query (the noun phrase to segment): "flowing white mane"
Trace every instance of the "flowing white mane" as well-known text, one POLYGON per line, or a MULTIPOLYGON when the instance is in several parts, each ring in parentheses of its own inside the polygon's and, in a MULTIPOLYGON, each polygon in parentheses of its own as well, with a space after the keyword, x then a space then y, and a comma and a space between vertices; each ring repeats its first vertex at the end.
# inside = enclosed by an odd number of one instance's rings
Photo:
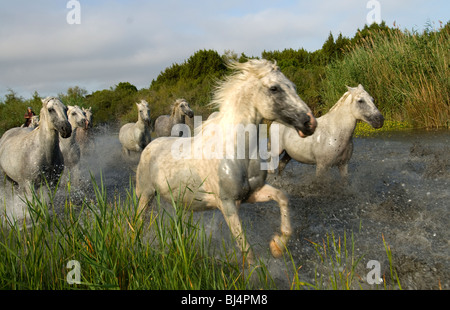
POLYGON ((254 78, 258 79, 275 70, 280 70, 276 63, 263 59, 252 59, 245 63, 233 62, 228 63, 227 66, 230 69, 235 71, 228 76, 217 85, 210 104, 211 108, 219 109, 220 115, 216 118, 205 121, 203 125, 206 126, 211 123, 216 123, 221 122, 231 124, 237 113, 246 113, 242 106, 242 105, 246 103, 236 99, 243 82, 248 81, 254 78))

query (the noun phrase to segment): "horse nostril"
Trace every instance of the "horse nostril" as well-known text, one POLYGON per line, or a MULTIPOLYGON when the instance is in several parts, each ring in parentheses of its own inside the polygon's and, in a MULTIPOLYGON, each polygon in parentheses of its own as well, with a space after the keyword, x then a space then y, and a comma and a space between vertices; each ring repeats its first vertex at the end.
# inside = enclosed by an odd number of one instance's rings
POLYGON ((314 132, 317 125, 317 122, 315 118, 312 114, 313 113, 308 113, 306 114, 310 117, 309 118, 304 124, 306 129, 307 128, 309 129, 313 132, 314 132))

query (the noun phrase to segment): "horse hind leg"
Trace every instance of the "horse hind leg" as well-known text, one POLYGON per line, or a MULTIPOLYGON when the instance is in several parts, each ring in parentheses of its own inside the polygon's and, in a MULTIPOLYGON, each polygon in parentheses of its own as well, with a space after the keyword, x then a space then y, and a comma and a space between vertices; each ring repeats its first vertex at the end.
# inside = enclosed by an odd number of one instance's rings
POLYGON ((278 175, 281 175, 282 172, 291 159, 290 155, 285 151, 283 155, 280 159, 280 160, 278 168, 278 175))
POLYGON ((271 186, 267 184, 260 189, 252 194, 247 200, 247 202, 252 203, 261 202, 265 202, 273 200, 277 202, 280 208, 281 218, 281 235, 275 234, 270 243, 270 249, 272 254, 275 258, 279 258, 282 254, 285 247, 292 233, 288 205, 288 199, 282 191, 271 186))

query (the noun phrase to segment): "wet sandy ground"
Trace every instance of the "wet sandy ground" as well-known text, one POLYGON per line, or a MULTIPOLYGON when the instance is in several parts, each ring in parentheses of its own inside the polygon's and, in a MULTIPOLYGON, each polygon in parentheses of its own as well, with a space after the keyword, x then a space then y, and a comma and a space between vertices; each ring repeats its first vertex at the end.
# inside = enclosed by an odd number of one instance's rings
MULTIPOLYGON (((337 243, 340 236, 342 248, 345 233, 349 259, 340 267, 348 272, 352 264, 352 233, 354 239, 353 260, 361 259, 357 266, 353 288, 377 289, 367 283, 366 276, 373 269, 365 267, 370 260, 377 260, 380 264, 382 276, 388 284, 392 284, 388 258, 383 241, 383 235, 392 252, 393 263, 403 289, 450 289, 450 235, 448 227, 450 220, 450 131, 440 132, 404 132, 380 135, 376 137, 355 139, 354 153, 349 167, 350 184, 343 183, 336 168, 330 172, 328 179, 319 181, 315 177, 315 167, 291 161, 281 175, 269 175, 268 183, 285 191, 289 196, 293 233, 288 246, 297 268, 301 266, 299 273, 301 282, 315 283, 315 277, 332 275, 330 260, 322 264, 311 241, 320 245, 334 234, 337 243)), ((276 203, 260 203, 255 205, 243 204, 240 213, 250 243, 255 247, 255 251, 266 263, 279 288, 288 288, 292 282, 292 272, 286 271, 285 260, 271 258, 268 248, 273 233, 279 232, 280 214, 276 203)), ((227 229, 220 212, 204 212, 203 218, 213 233, 219 226, 222 238, 227 236, 227 229)), ((288 257, 288 265, 293 265, 288 257)))

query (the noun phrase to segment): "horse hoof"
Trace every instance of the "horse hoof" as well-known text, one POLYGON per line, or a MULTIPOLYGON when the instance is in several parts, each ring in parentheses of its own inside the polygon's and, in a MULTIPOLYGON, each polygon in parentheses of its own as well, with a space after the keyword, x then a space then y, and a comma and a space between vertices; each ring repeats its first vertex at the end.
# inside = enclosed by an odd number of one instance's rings
POLYGON ((278 258, 280 258, 282 255, 284 246, 279 236, 275 236, 270 243, 270 249, 273 256, 273 257, 278 258))

